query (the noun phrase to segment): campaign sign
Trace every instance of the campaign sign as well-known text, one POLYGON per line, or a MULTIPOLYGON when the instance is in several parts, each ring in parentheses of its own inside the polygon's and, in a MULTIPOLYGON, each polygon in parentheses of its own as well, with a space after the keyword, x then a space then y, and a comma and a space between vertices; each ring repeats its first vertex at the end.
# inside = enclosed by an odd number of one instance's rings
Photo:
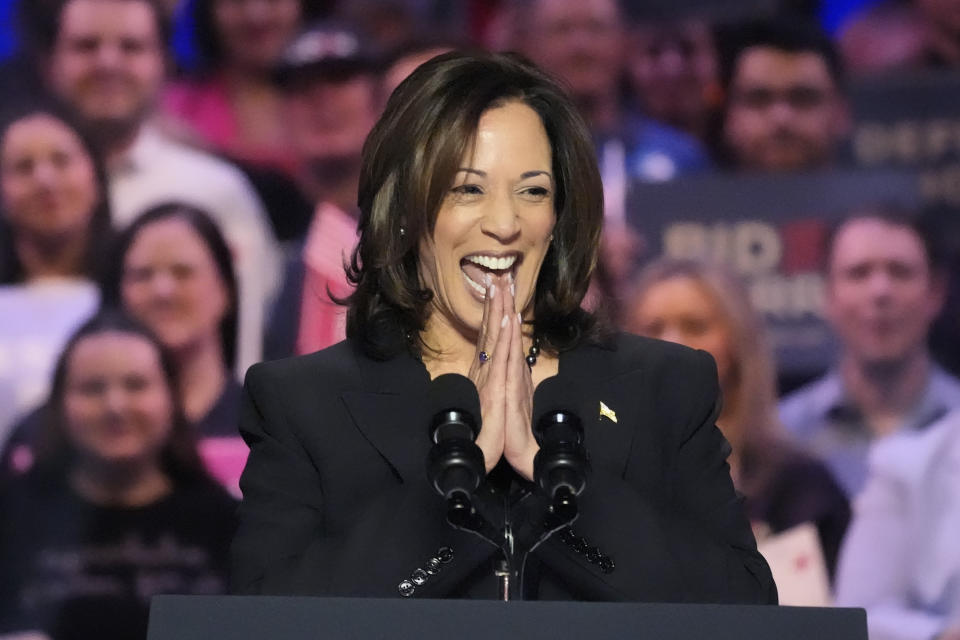
POLYGON ((919 200, 917 178, 913 174, 896 171, 835 171, 794 175, 749 175, 715 174, 681 179, 667 183, 631 185, 627 206, 627 220, 645 238, 644 262, 659 256, 705 259, 725 265, 744 279, 755 307, 766 319, 781 376, 797 379, 813 376, 830 366, 836 346, 823 317, 825 249, 832 227, 850 213, 877 205, 915 207, 919 200))
POLYGON ((887 73, 880 77, 859 80, 850 87, 850 99, 855 122, 851 143, 852 160, 859 166, 865 168, 902 167, 920 170, 920 193, 926 203, 960 205, 960 73, 953 71, 931 71, 892 76, 887 73))

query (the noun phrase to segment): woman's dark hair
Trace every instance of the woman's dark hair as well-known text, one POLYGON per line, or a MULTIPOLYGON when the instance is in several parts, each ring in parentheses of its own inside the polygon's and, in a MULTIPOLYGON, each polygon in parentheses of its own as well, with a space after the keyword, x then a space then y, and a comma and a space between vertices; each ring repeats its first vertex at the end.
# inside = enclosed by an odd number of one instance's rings
POLYGON ((537 281, 534 303, 536 332, 545 348, 555 352, 572 348, 586 339, 600 338, 599 323, 580 307, 596 264, 603 216, 602 186, 589 130, 566 93, 550 76, 515 54, 462 53, 452 51, 424 63, 396 88, 364 146, 358 198, 360 239, 346 272, 356 291, 348 298, 347 335, 358 341, 370 357, 389 358, 403 347, 402 336, 415 353, 423 350, 418 333, 424 329, 433 292, 421 289, 418 273, 418 246, 421 239, 432 233, 438 211, 454 179, 464 153, 472 146, 480 117, 487 110, 515 100, 526 104, 539 115, 551 144, 555 194, 556 226, 537 281))
POLYGON ((229 368, 233 368, 236 362, 238 319, 238 286, 230 250, 220 230, 207 213, 193 206, 178 202, 169 202, 154 206, 139 215, 116 239, 101 286, 103 304, 120 307, 124 306, 121 293, 125 260, 130 249, 140 232, 147 227, 157 222, 175 219, 185 221, 200 238, 214 260, 220 279, 228 294, 229 308, 221 320, 219 330, 224 358, 229 368))
POLYGON ((194 430, 185 417, 180 399, 177 375, 173 359, 155 336, 145 327, 121 311, 105 307, 80 327, 69 339, 56 364, 50 394, 38 437, 32 471, 50 479, 65 479, 75 459, 75 453, 67 433, 64 400, 71 357, 78 344, 88 337, 113 332, 137 336, 148 342, 156 349, 173 408, 172 427, 169 438, 161 452, 161 467, 175 483, 186 483, 207 477, 197 450, 194 430))
MULTIPOLYGON (((191 18, 194 26, 193 33, 193 39, 194 45, 200 57, 200 73, 209 73, 221 68, 225 54, 216 23, 214 13, 214 6, 217 0, 194 0, 191 9, 191 18)), ((301 10, 301 24, 308 24, 323 17, 329 13, 332 3, 328 0, 300 0, 301 10)))
POLYGON ((770 18, 741 23, 721 29, 719 35, 719 77, 724 91, 729 91, 741 59, 747 50, 758 47, 764 47, 794 54, 811 53, 820 57, 827 68, 831 77, 838 89, 842 90, 845 85, 845 73, 841 56, 827 33, 814 22, 793 17, 770 18))
MULTIPOLYGON (((0 153, 9 129, 15 124, 34 116, 48 116, 61 122, 78 136, 84 151, 91 161, 94 169, 98 199, 90 218, 87 246, 80 275, 96 280, 101 276, 104 258, 113 236, 109 204, 107 176, 103 161, 82 125, 67 111, 53 103, 43 102, 17 106, 11 111, 0 113, 0 153)), ((16 231, 10 224, 5 211, 0 216, 0 284, 22 283, 26 275, 16 249, 15 239, 16 231)), ((0 211, 6 207, 0 199, 0 211)))

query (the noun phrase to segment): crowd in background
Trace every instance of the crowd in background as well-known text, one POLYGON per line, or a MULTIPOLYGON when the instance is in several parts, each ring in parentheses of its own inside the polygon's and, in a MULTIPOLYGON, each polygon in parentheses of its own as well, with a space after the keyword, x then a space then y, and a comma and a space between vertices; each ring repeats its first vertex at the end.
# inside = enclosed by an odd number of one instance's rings
MULTIPOLYGON (((644 222, 644 187, 695 180, 775 181, 785 176, 836 175, 858 167, 857 120, 851 97, 856 87, 960 74, 960 0, 884 0, 865 2, 832 33, 823 29, 819 3, 798 1, 460 0, 21 0, 16 7, 18 48, 0 67, 0 514, 0 633, 37 629, 52 637, 143 637, 150 595, 223 593, 238 482, 247 451, 237 432, 243 372, 256 361, 309 353, 344 339, 344 308, 333 301, 351 293, 344 269, 356 242, 357 188, 363 142, 396 86, 422 61, 451 50, 513 50, 561 79, 592 129, 604 184, 605 232, 588 304, 619 328, 707 350, 716 361, 725 403, 717 424, 731 444, 730 470, 762 546, 811 524, 814 544, 793 550, 823 569, 821 600, 803 595, 818 589, 796 569, 768 556, 787 602, 867 607, 871 639, 960 638, 960 379, 960 322, 953 304, 960 246, 949 202, 934 216, 921 206, 863 196, 862 204, 831 218, 817 265, 824 283, 817 311, 833 337, 832 360, 796 379, 785 374, 752 289, 735 266, 709 255, 679 257, 660 250, 644 222), (788 580, 804 583, 795 600, 788 580)), ((896 149, 934 143, 903 138, 896 149)), ((708 219, 713 201, 699 202, 708 219)))

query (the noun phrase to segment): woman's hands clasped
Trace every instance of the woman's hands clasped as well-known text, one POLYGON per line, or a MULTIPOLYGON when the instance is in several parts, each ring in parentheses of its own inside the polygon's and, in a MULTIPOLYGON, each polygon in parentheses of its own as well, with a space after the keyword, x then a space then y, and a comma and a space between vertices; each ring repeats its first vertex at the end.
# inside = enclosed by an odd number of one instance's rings
POLYGON ((532 433, 533 382, 523 349, 521 320, 516 308, 512 275, 508 274, 502 277, 492 277, 487 286, 482 319, 475 357, 468 375, 478 388, 482 417, 482 427, 476 442, 483 452, 487 473, 503 458, 522 476, 531 481, 533 476, 533 458, 539 448, 532 433))

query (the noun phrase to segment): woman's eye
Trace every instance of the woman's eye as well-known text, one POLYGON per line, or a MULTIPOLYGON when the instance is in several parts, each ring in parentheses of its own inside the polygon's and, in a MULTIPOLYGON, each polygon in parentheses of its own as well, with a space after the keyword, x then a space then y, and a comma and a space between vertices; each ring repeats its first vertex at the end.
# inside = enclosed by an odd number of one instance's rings
POLYGON ((480 198, 483 194, 483 190, 480 186, 473 184, 463 184, 454 187, 451 189, 450 194, 454 202, 463 203, 473 202, 480 198))
POLYGON ((125 390, 132 392, 136 392, 141 391, 149 387, 149 381, 146 377, 139 375, 129 375, 124 378, 123 382, 125 390))
POLYGON ((72 385, 72 391, 73 391, 84 396, 94 396, 102 394, 105 390, 107 386, 104 380, 93 379, 91 380, 84 380, 72 385))
POLYGON ((462 184, 464 185, 459 185, 453 188, 452 192, 459 195, 478 195, 482 194, 482 189, 478 185, 470 184, 462 184))
POLYGON ((541 200, 546 198, 551 194, 548 188, 537 186, 525 188, 521 193, 524 195, 535 200, 541 200))
POLYGON ((681 324, 681 331, 687 335, 694 336, 700 336, 704 334, 709 330, 710 326, 707 321, 698 319, 686 319, 681 324))

